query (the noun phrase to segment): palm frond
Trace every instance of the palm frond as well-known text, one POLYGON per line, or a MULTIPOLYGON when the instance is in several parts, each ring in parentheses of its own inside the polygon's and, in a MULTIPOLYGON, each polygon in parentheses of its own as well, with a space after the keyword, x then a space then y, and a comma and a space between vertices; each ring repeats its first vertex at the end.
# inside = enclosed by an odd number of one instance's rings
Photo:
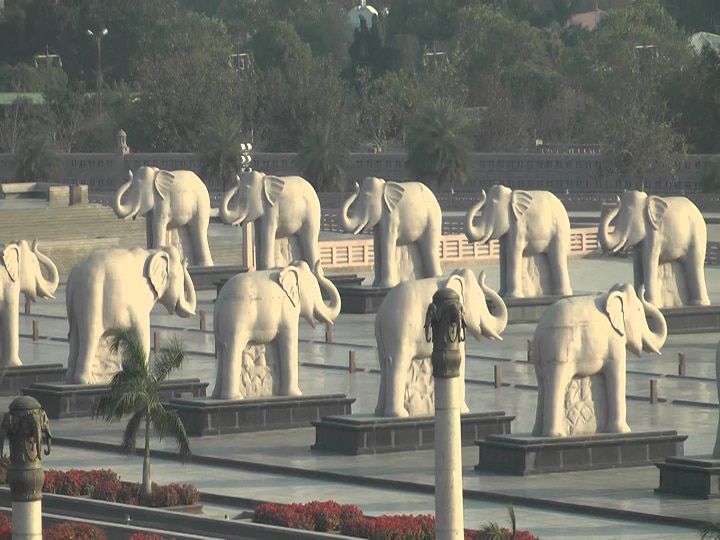
POLYGON ((720 540, 720 524, 709 522, 704 525, 701 529, 701 540, 720 540))
POLYGON ((142 409, 146 406, 148 399, 147 393, 143 392, 135 392, 115 393, 111 393, 100 398, 96 403, 93 410, 93 414, 94 418, 101 417, 109 422, 118 421, 124 416, 142 409))
POLYGON ((162 347, 159 356, 157 356, 153 364, 152 371, 153 380, 157 383, 164 381, 169 373, 180 368, 185 357, 185 353, 181 339, 177 336, 173 336, 170 340, 168 344, 162 347))
POLYGON ((131 454, 135 452, 137 434, 145 418, 146 410, 142 409, 135 412, 128 422, 125 429, 120 447, 122 452, 126 454, 131 454))
POLYGON ((128 371, 137 372, 145 368, 146 365, 147 353, 134 330, 130 328, 114 327, 107 332, 110 339, 109 348, 112 354, 120 353, 124 370, 127 363, 128 371))
POLYGON ((173 435, 178 446, 179 455, 184 459, 188 458, 191 455, 191 451, 187 434, 182 421, 175 410, 171 410, 165 409, 161 403, 157 402, 151 406, 149 411, 150 419, 153 426, 157 432, 160 440, 167 434, 173 435))

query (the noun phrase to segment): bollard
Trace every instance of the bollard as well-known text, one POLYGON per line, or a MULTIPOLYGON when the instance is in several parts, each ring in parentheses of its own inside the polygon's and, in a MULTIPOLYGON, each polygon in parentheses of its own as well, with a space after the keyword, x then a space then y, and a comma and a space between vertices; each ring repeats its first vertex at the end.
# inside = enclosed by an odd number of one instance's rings
POLYGON ((33 319, 32 324, 32 340, 34 341, 38 341, 40 336, 39 335, 39 321, 35 319, 33 319))
POLYGON ((531 356, 532 350, 533 339, 528 339, 527 342, 527 361, 530 362, 532 361, 532 354, 531 356))
POLYGON ((658 403, 658 380, 656 379, 651 379, 650 382, 650 403, 653 404, 658 403))
POLYGON ((206 328, 206 313, 203 309, 199 311, 200 319, 200 330, 205 332, 206 328))
POLYGON ((686 376, 686 358, 684 353, 678 353, 678 375, 683 377, 686 376))
POLYGON ((349 353, 349 372, 351 373, 355 373, 356 371, 356 351, 354 350, 350 350, 349 353))
POLYGON ((42 445, 44 436, 47 446, 44 455, 50 454, 52 436, 47 415, 36 400, 28 395, 13 399, 9 406, 9 412, 5 414, 0 425, 0 456, 3 452, 5 439, 8 438, 10 463, 7 473, 7 482, 10 488, 12 503, 12 538, 42 540, 42 512, 41 501, 44 476, 41 461, 43 452, 42 445))
POLYGON ((326 323, 325 340, 328 344, 332 342, 332 325, 326 323))
POLYGON ((444 288, 436 291, 427 310, 424 327, 426 340, 434 343, 431 356, 435 389, 435 421, 434 425, 435 455, 435 536, 436 540, 454 540, 463 538, 463 509, 460 404, 460 384, 465 384, 459 377, 462 358, 459 344, 465 340, 465 321, 459 295, 452 289, 444 288))
POLYGON ((26 298, 24 306, 24 313, 27 315, 31 314, 31 302, 26 298))
POLYGON ((501 366, 497 365, 494 365, 494 386, 497 390, 498 389, 502 388, 502 381, 501 366))
POLYGON ((158 354, 160 351, 160 341, 159 334, 156 330, 153 333, 153 348, 154 354, 158 354))

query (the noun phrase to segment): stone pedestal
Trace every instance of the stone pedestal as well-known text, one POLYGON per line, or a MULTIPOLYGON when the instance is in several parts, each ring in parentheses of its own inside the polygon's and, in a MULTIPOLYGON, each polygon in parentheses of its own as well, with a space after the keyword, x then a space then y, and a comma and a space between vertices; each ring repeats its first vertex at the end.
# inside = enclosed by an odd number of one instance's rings
POLYGON ((709 306, 687 306, 664 308, 660 310, 664 316, 668 327, 668 335, 696 333, 711 333, 720 332, 720 306, 711 305, 709 306))
POLYGON ((21 395, 21 389, 35 383, 53 382, 62 381, 66 372, 66 368, 61 364, 55 364, 31 365, 13 366, 6 368, 2 371, 2 377, 0 381, 0 396, 14 396, 21 395))
MULTIPOLYGON (((351 415, 349 416, 324 416, 321 421, 313 422, 316 432, 316 441, 311 449, 325 452, 348 455, 372 454, 431 449, 435 448, 435 419, 433 415, 401 418, 387 418, 368 415, 351 415)), ((509 434, 511 430, 511 422, 516 417, 507 415, 502 411, 462 414, 460 418, 460 427, 461 442, 463 446, 471 446, 479 439, 483 439, 492 434, 509 434)))
POLYGON ((720 459, 709 456, 668 457, 662 462, 654 464, 659 468, 659 486, 655 492, 686 496, 701 499, 720 498, 720 459))
MULTIPOLYGON (((23 394, 31 396, 37 400, 50 418, 54 419, 84 417, 92 417, 96 400, 109 393, 109 384, 96 384, 90 385, 55 383, 36 383, 22 389, 23 394)), ((173 379, 164 381, 160 388, 160 401, 168 401, 174 397, 180 397, 188 394, 198 397, 206 396, 207 383, 195 378, 187 379, 173 379)))
POLYGON ((207 398, 183 399, 171 399, 165 407, 176 410, 182 421, 189 436, 203 436, 304 427, 308 427, 326 415, 351 414, 351 406, 355 399, 347 397, 343 394, 289 397, 283 396, 238 400, 227 400, 207 398))
POLYGON ((229 279, 237 274, 248 272, 248 267, 241 265, 225 265, 203 266, 194 266, 188 266, 188 271, 195 287, 196 291, 205 290, 219 290, 218 286, 218 282, 224 283, 229 279))
POLYGON ((653 432, 618 434, 603 434, 569 437, 535 437, 526 434, 506 435, 490 435, 483 441, 478 441, 479 451, 479 461, 475 468, 477 470, 516 475, 523 475, 625 467, 646 466, 670 456, 682 456, 687 435, 678 435, 676 431, 653 432))
POLYGON ((361 314, 376 313, 390 288, 380 287, 348 286, 338 286, 337 288, 340 295, 342 303, 341 308, 341 313, 348 313, 361 314))

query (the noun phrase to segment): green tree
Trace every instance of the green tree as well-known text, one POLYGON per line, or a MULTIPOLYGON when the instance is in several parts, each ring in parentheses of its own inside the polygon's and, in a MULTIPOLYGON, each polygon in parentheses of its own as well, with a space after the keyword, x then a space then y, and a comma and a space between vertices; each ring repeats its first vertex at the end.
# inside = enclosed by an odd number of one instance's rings
POLYGON ((34 134, 29 136, 20 146, 15 156, 16 168, 16 180, 20 182, 57 182, 61 169, 60 157, 58 155, 55 147, 50 139, 41 134, 34 134))
POLYGON ((333 188, 341 190, 344 188, 345 173, 349 160, 349 154, 342 144, 339 138, 330 126, 326 124, 310 131, 307 135, 298 155, 299 160, 303 168, 303 174, 313 185, 317 191, 328 191, 333 188))
POLYGON ((203 134, 200 140, 199 160, 203 174, 221 180, 224 192, 237 172, 242 169, 243 144, 251 141, 243 135, 240 125, 232 119, 224 117, 219 119, 209 128, 203 134))
POLYGON ((467 126, 467 118, 447 100, 432 100, 409 121, 406 144, 408 153, 407 164, 411 171, 422 181, 426 183, 434 181, 439 191, 446 187, 453 188, 466 183, 472 164, 472 148, 469 140, 465 133, 467 126))
POLYGON ((133 454, 135 450, 138 431, 144 426, 144 454, 142 476, 142 498, 145 503, 151 500, 150 449, 150 428, 154 428, 161 440, 167 434, 175 437, 181 458, 188 458, 191 454, 189 442, 183 423, 175 411, 165 409, 159 398, 160 385, 170 373, 180 368, 185 356, 182 344, 177 338, 173 338, 161 351, 154 361, 151 368, 148 363, 147 353, 132 329, 115 328, 110 331, 110 350, 112 354, 121 353, 122 368, 111 380, 109 393, 96 402, 94 417, 100 417, 109 422, 120 421, 124 415, 131 415, 126 427, 120 447, 124 453, 133 454))

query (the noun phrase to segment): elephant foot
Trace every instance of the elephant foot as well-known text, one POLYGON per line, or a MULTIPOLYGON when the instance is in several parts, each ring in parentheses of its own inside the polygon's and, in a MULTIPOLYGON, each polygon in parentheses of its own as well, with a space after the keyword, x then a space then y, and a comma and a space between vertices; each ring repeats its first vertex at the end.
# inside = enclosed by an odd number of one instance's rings
POLYGON ((503 295, 503 298, 522 298, 525 296, 522 291, 514 290, 509 290, 503 295))
POLYGON ((377 285, 372 285, 379 288, 393 288, 398 283, 395 281, 385 280, 381 280, 377 285))
POLYGON ((79 373, 74 376, 72 382, 76 384, 95 384, 96 382, 94 376, 88 373, 79 373))
POLYGON ((13 357, 5 364, 8 366, 21 366, 22 364, 21 359, 20 361, 19 357, 13 357))
POLYGON ((383 416, 385 417, 404 418, 410 415, 404 407, 399 410, 386 408, 383 416))
POLYGON ((301 396, 302 394, 301 389, 300 391, 299 387, 295 386, 287 390, 288 391, 284 393, 284 395, 291 396, 301 396))
POLYGON ((608 422, 605 431, 608 433, 629 433, 632 431, 624 420, 623 422, 608 422))
POLYGON ((469 408, 467 404, 464 401, 460 408, 461 415, 462 414, 466 414, 470 412, 469 408))

